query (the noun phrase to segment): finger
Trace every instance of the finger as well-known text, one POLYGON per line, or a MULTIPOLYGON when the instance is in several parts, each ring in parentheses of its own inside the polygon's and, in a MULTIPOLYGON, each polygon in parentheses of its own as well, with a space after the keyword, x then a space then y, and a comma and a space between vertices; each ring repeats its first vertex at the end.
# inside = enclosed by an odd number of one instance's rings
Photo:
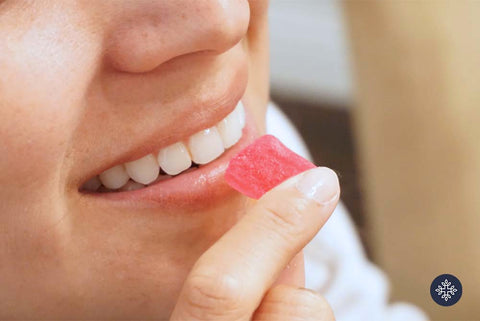
POLYGON ((246 215, 199 259, 187 278, 172 316, 172 320, 185 320, 248 319, 260 303, 262 297, 288 263, 314 236, 326 221, 336 206, 339 196, 339 185, 337 175, 328 168, 320 167, 291 178, 263 196, 246 215))
POLYGON ((299 252, 287 265, 275 282, 273 283, 272 287, 279 285, 287 285, 297 287, 305 287, 305 279, 304 260, 303 251, 299 252))
POLYGON ((269 291, 262 301, 261 305, 255 312, 252 321, 274 321, 278 320, 301 321, 335 321, 334 315, 328 303, 323 297, 311 290, 303 288, 298 288, 282 285, 280 285, 269 291))

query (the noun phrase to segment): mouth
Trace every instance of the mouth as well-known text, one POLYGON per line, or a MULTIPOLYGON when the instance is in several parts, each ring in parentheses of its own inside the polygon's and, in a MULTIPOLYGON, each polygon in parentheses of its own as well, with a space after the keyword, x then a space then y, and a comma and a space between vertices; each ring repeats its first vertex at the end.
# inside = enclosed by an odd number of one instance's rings
POLYGON ((240 100, 233 110, 224 118, 214 125, 192 134, 179 141, 161 148, 138 159, 113 166, 93 177, 83 184, 79 190, 84 196, 99 198, 109 201, 147 204, 151 206, 156 206, 160 203, 165 206, 180 202, 183 206, 200 202, 206 204, 221 193, 231 189, 224 183, 223 175, 229 160, 244 146, 254 139, 255 131, 243 104, 240 100))

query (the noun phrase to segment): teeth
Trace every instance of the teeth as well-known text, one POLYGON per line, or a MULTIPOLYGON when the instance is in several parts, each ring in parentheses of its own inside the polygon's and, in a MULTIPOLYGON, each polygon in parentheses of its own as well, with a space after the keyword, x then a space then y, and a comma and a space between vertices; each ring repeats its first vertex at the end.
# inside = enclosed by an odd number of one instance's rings
POLYGON ((242 130, 244 128, 246 123, 246 119, 245 110, 242 102, 240 100, 237 105, 236 110, 238 111, 240 119, 241 126, 242 130))
POLYGON ((135 181, 142 184, 148 184, 156 180, 159 174, 159 166, 155 157, 151 154, 139 159, 131 162, 127 162, 125 165, 126 170, 129 176, 135 181))
POLYGON ((229 114, 226 118, 219 122, 216 126, 221 137, 223 142, 224 148, 228 148, 232 146, 237 143, 240 139, 242 135, 242 131, 243 127, 242 123, 241 112, 237 107, 233 112, 229 114))
POLYGON ((179 142, 162 149, 160 151, 158 155, 158 162, 160 166, 164 172, 170 175, 176 175, 186 170, 191 167, 192 163, 189 153, 186 146, 183 143, 179 142))
POLYGON ((206 164, 212 161, 218 157, 224 152, 224 148, 222 140, 216 126, 208 129, 203 130, 191 136, 188 143, 188 146, 192 156, 193 161, 198 164, 206 164))
POLYGON ((202 166, 214 160, 224 153, 224 151, 234 145, 241 139, 246 120, 244 105, 239 101, 235 109, 215 126, 201 131, 193 135, 188 139, 186 144, 179 142, 175 143, 160 150, 156 156, 150 154, 137 160, 113 167, 86 182, 81 188, 87 191, 106 192, 120 189, 120 191, 130 191, 142 188, 149 184, 170 178, 175 175, 195 170, 199 167, 192 167, 192 162, 202 166), (160 176, 160 166, 165 174, 160 176))
POLYGON ((119 189, 119 191, 132 191, 140 189, 146 186, 144 185, 136 182, 132 180, 129 180, 124 186, 119 189))
POLYGON ((105 171, 99 175, 100 180, 104 186, 110 189, 117 189, 123 186, 129 179, 130 178, 125 169, 123 165, 117 165, 105 171))
POLYGON ((96 176, 92 178, 83 185, 83 188, 84 190, 93 192, 98 190, 98 189, 102 184, 102 183, 98 177, 99 176, 96 176))

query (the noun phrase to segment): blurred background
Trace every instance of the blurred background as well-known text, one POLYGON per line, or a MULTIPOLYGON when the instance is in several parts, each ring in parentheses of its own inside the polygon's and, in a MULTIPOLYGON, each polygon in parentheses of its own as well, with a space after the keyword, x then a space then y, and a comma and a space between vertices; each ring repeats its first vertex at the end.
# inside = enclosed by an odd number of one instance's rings
POLYGON ((335 169, 340 176, 343 200, 355 222, 369 258, 386 272, 391 281, 391 299, 413 303, 425 310, 433 320, 480 320, 480 209, 480 149, 478 145, 480 112, 480 1, 455 0, 421 1, 381 1, 273 0, 270 5, 272 98, 293 121, 303 136, 317 163, 335 169), (440 307, 430 298, 430 284, 435 277, 445 273, 453 274, 462 281, 464 292, 461 300, 451 308, 440 307))
POLYGON ((278 0, 270 3, 271 85, 272 100, 276 102, 295 124, 308 144, 310 150, 317 163, 335 169, 342 178, 342 197, 357 225, 361 234, 364 227, 364 214, 361 187, 358 181, 358 174, 350 113, 354 105, 352 98, 352 78, 348 58, 347 42, 341 9, 338 2, 329 0, 324 1, 306 0, 300 1, 278 0))

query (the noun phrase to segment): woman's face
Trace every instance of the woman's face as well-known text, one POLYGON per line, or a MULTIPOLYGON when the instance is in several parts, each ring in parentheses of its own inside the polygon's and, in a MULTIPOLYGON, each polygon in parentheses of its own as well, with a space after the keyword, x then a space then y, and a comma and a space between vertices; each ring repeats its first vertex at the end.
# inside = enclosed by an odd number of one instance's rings
MULTIPOLYGON (((248 201, 225 184, 222 174, 232 154, 262 132, 268 93, 267 0, 121 0, 21 1, 7 0, 0 4, 0 196, 0 318, 167 318, 173 306, 183 281, 196 259, 234 223, 249 205, 248 201), (161 149, 166 168, 175 167, 187 156, 205 164, 171 178, 161 173, 163 180, 137 190, 111 192, 104 186, 93 192, 95 186, 84 183, 100 174, 104 185, 122 184, 125 173, 141 181, 153 180, 152 160, 156 161, 161 149), (242 138, 222 154, 224 147, 217 145, 236 132, 230 127, 235 121, 221 121, 235 109, 240 98, 245 107, 247 119, 242 138), (184 142, 188 150, 169 150, 162 149, 178 142, 184 142), (214 130, 192 137, 195 133, 219 124, 219 134, 214 130), (142 163, 124 164, 145 157, 142 163)), ((129 181, 129 189, 141 186, 129 181)))

